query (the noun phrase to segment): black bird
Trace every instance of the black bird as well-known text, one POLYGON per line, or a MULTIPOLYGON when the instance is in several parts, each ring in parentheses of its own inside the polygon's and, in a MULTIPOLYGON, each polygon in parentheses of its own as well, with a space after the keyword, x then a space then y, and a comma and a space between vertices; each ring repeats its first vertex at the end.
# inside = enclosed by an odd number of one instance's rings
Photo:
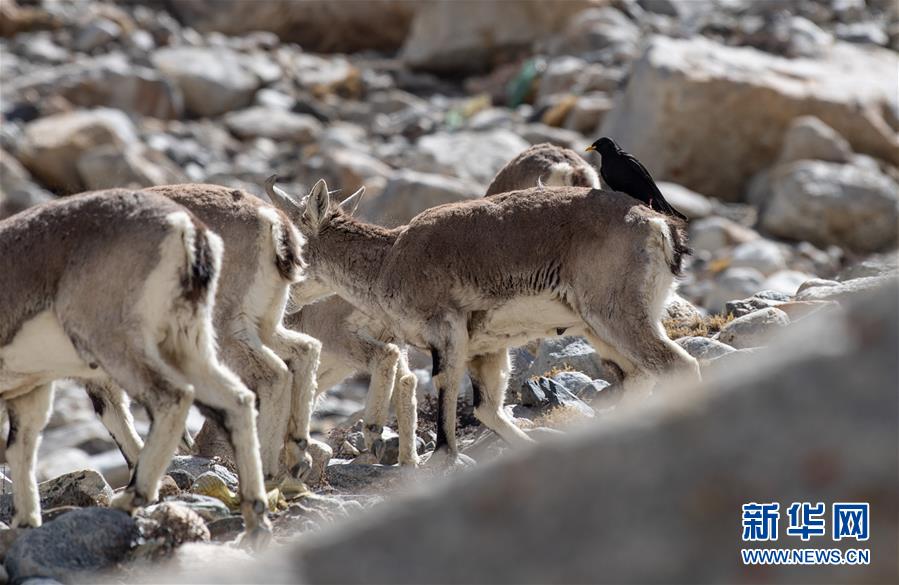
POLYGON ((664 198, 647 169, 633 156, 622 150, 618 144, 608 137, 603 137, 587 147, 586 151, 598 151, 602 158, 600 173, 602 178, 609 187, 617 191, 623 192, 639 200, 654 210, 664 214, 677 217, 683 220, 687 219, 684 215, 671 206, 664 198))

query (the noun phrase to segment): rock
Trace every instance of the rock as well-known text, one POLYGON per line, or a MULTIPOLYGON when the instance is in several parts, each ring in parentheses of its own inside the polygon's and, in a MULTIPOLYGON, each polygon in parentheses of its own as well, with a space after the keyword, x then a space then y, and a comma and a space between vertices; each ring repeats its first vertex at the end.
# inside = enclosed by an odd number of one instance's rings
POLYGON ((591 418, 595 415, 593 409, 586 404, 561 384, 553 379, 544 377, 528 380, 520 389, 522 405, 540 409, 557 408, 565 408, 575 410, 578 414, 591 418))
POLYGON ((564 127, 571 129, 584 134, 592 134, 601 123, 604 117, 613 107, 613 101, 605 93, 593 92, 578 96, 564 123, 564 127))
POLYGON ((21 582, 31 577, 42 577, 55 579, 65 583, 84 582, 92 581, 94 573, 110 568, 124 560, 139 537, 136 522, 126 513, 118 510, 102 508, 88 508, 70 512, 36 529, 30 530, 15 542, 6 555, 5 566, 12 582, 21 582))
POLYGON ((195 47, 166 47, 155 52, 150 58, 156 68, 174 80, 183 93, 188 111, 195 115, 208 117, 215 116, 250 105, 256 91, 261 85, 261 81, 244 57, 240 54, 222 47, 211 48, 195 47))
POLYGON ((671 291, 666 299, 663 318, 671 320, 676 324, 685 324, 694 322, 698 319, 702 319, 704 313, 691 303, 675 292, 671 291))
POLYGON ((101 146, 83 154, 75 164, 82 183, 86 189, 95 190, 113 188, 137 188, 187 182, 187 178, 177 166, 164 155, 139 144, 122 147, 111 145, 101 146))
POLYGON ((403 61, 411 67, 436 71, 468 71, 481 68, 499 53, 515 51, 529 46, 535 41, 561 29, 571 16, 589 6, 589 1, 575 0, 554 5, 517 0, 501 3, 460 3, 447 0, 419 4, 412 27, 400 54, 403 61))
POLYGON ((733 249, 730 254, 730 266, 739 267, 754 268, 766 276, 783 269, 786 268, 786 258, 781 246, 771 240, 757 239, 740 244, 733 249))
POLYGON ((51 200, 52 195, 33 182, 24 167, 12 156, 4 150, 0 149, 0 219, 4 218, 35 205, 51 200))
POLYGON ((700 219, 708 216, 712 214, 713 209, 711 201, 706 197, 687 188, 677 184, 669 182, 661 181, 657 185, 665 198, 673 207, 685 215, 690 219, 700 219))
POLYGON ((0 37, 8 38, 13 37, 19 33, 48 29, 58 29, 62 24, 61 18, 43 8, 21 6, 14 0, 8 0, 0 4, 0 37))
POLYGON ((133 555, 134 558, 150 561, 167 557, 176 548, 186 543, 193 542, 204 542, 210 540, 210 531, 204 522, 204 518, 187 506, 177 502, 167 501, 149 507, 139 513, 139 524, 143 541, 133 555))
POLYGON ((100 474, 93 470, 86 469, 69 473, 41 483, 38 485, 42 508, 51 508, 61 506, 76 506, 80 507, 99 506, 108 506, 113 496, 113 492, 111 488, 100 474))
POLYGON ((388 491, 402 485, 403 481, 407 479, 401 467, 372 464, 360 464, 332 461, 326 468, 325 479, 332 488, 341 492, 356 494, 381 493, 388 491))
POLYGON ((573 337, 544 338, 538 348, 535 360, 529 370, 529 377, 546 375, 555 368, 572 370, 581 372, 592 379, 607 379, 608 374, 600 356, 595 350, 585 339, 573 337))
POLYGON ((808 316, 823 311, 834 311, 839 310, 840 306, 836 301, 828 301, 792 301, 779 304, 777 308, 787 314, 791 322, 795 322, 808 316))
POLYGON ((785 59, 748 48, 725 47, 701 37, 684 40, 655 37, 641 59, 635 64, 624 94, 617 98, 615 108, 605 117, 600 134, 615 137, 624 149, 636 156, 657 179, 670 180, 702 193, 728 201, 740 200, 749 177, 774 163, 788 127, 798 115, 813 114, 844 136, 855 150, 899 164, 899 141, 884 118, 891 110, 896 88, 891 76, 896 70, 896 56, 884 50, 862 49, 838 42, 820 59, 785 59), (721 136, 721 128, 731 128, 738 119, 741 132, 721 136), (723 99, 738 93, 741 99, 723 99))
POLYGON ((259 106, 254 106, 249 108, 227 114, 224 120, 229 130, 241 139, 245 139, 262 137, 278 141, 286 141, 303 144, 314 141, 320 134, 322 130, 322 124, 314 117, 307 114, 299 114, 279 108, 259 106))
POLYGON ((306 480, 313 485, 317 485, 321 483, 326 475, 326 470, 333 455, 333 451, 330 446, 320 441, 312 439, 309 444, 308 452, 312 459, 312 466, 306 480))
POLYGON ((738 349, 757 347, 766 345, 777 332, 790 324, 790 320, 786 313, 774 307, 769 307, 738 318, 726 324, 716 336, 717 340, 738 349))
POLYGON ((802 301, 825 300, 846 301, 861 293, 878 288, 897 279, 895 275, 888 276, 872 277, 860 278, 851 280, 832 286, 820 286, 801 288, 796 296, 796 300, 802 301))
POLYGON ((169 5, 181 22, 203 32, 217 31, 232 35, 240 35, 262 30, 275 32, 284 42, 297 42, 306 50, 317 52, 352 52, 370 49, 389 52, 398 49, 406 38, 414 15, 418 8, 417 4, 399 0, 358 1, 334 3, 327 0, 296 2, 292 0, 258 0, 250 4, 239 0, 173 0, 169 5))
POLYGON ((547 52, 554 55, 577 55, 586 60, 609 66, 629 64, 632 59, 636 57, 641 38, 641 28, 621 11, 609 5, 596 8, 589 8, 580 12, 574 17, 570 18, 562 32, 547 40, 547 52))
MULTIPOLYGON (((552 375, 551 379, 559 384, 578 397, 581 390, 592 384, 593 380, 588 376, 580 372, 574 371, 561 371, 552 375)), ((525 394, 532 396, 533 392, 529 391, 525 394)), ((522 404, 524 404, 524 395, 522 393, 522 404)))
POLYGON ((88 53, 105 45, 118 38, 122 35, 122 29, 117 23, 105 18, 97 18, 88 23, 86 26, 79 31, 74 40, 73 47, 76 51, 86 52, 88 53))
POLYGON ((479 184, 481 193, 500 169, 510 160, 530 145, 513 132, 503 129, 496 129, 491 131, 481 132, 464 131, 453 133, 437 133, 424 136, 417 142, 417 150, 422 159, 416 170, 445 173, 459 178, 472 180, 479 184))
POLYGON ((173 503, 187 508, 202 518, 204 522, 212 522, 219 519, 228 517, 231 513, 227 505, 219 499, 211 496, 188 493, 183 493, 167 501, 167 503, 173 503))
POLYGON ((818 246, 838 245, 858 252, 876 252, 894 246, 897 240, 896 226, 899 221, 899 184, 887 175, 871 169, 818 161, 802 161, 776 167, 769 174, 771 193, 761 217, 761 227, 770 234, 786 238, 806 240, 818 246))
POLYGON ((170 469, 168 471, 167 476, 172 478, 178 488, 182 491, 190 491, 191 488, 196 478, 189 472, 182 469, 170 469))
MULTIPOLYGON (((238 480, 237 476, 224 467, 213 460, 201 457, 176 455, 173 458, 167 470, 168 474, 173 476, 176 482, 183 481, 177 472, 185 472, 195 478, 209 471, 213 472, 225 481, 229 489, 235 492, 238 488, 238 480)), ((179 488, 183 484, 179 484, 179 488)))
MULTIPOLYGON (((695 557, 710 560, 701 569, 707 581, 734 583, 748 574, 738 553, 740 505, 755 501, 840 501, 842 493, 860 493, 871 506, 871 524, 894 536, 899 528, 895 507, 899 476, 895 473, 897 393, 884 390, 899 387, 895 358, 899 349, 898 287, 894 284, 859 302, 844 319, 809 319, 775 347, 755 354, 751 362, 736 360, 728 374, 707 382, 704 392, 668 392, 657 407, 611 425, 592 425, 581 432, 537 445, 526 457, 508 457, 455 479, 444 488, 410 498, 368 522, 345 522, 326 542, 290 544, 282 555, 259 562, 233 578, 249 579, 277 571, 280 579, 346 583, 425 582, 437 575, 446 582, 595 582, 599 566, 607 582, 688 582, 696 579, 695 557), (417 561, 403 566, 395 561, 401 553, 417 561), (839 433, 821 432, 832 427, 846 430, 839 433), (353 551, 353 563, 346 562, 347 551, 353 551)), ((766 566, 766 580, 828 582, 843 571, 830 566, 766 566)), ((895 575, 895 537, 889 537, 880 559, 872 554, 870 565, 852 567, 852 581, 895 575)))
POLYGON ((813 276, 807 273, 793 270, 781 270, 768 276, 762 284, 763 289, 778 291, 793 296, 798 290, 799 286, 813 276))
POLYGON ((225 542, 233 540, 239 536, 244 530, 245 525, 242 516, 232 516, 216 520, 205 526, 208 530, 211 540, 217 542, 225 542))
MULTIPOLYGON (((346 191, 344 197, 348 196, 361 186, 367 186, 366 196, 369 196, 373 183, 379 179, 383 180, 392 174, 392 168, 375 157, 355 149, 336 148, 327 151, 324 155, 326 169, 330 171, 339 186, 346 191)), ((375 195, 375 199, 379 199, 380 195, 375 195)))
POLYGON ((10 528, 4 523, 0 531, 0 567, 8 551, 15 541, 22 535, 27 533, 30 529, 24 528, 10 528))
POLYGON ((744 299, 728 301, 725 305, 724 312, 725 315, 732 315, 737 318, 759 310, 780 305, 783 301, 764 298, 755 295, 744 299))
POLYGON ((714 252, 722 248, 751 241, 760 237, 756 232, 737 223, 722 217, 714 216, 691 222, 690 227, 690 244, 693 249, 699 251, 704 250, 714 252))
POLYGON ((700 361, 700 365, 704 365, 721 356, 736 351, 733 347, 714 339, 703 337, 683 337, 676 340, 675 342, 682 347, 693 357, 700 361))
POLYGON ((76 63, 68 63, 54 68, 44 68, 5 83, 4 92, 10 95, 21 95, 39 94, 45 100, 53 96, 61 96, 74 105, 89 108, 103 106, 117 109, 130 113, 166 119, 176 119, 184 114, 184 98, 178 86, 154 69, 131 62, 123 55, 115 53, 76 63))
POLYGON ((845 281, 863 277, 880 276, 891 274, 896 274, 899 270, 899 255, 895 252, 888 252, 883 254, 874 254, 858 262, 852 264, 841 270, 837 276, 838 280, 845 281))
POLYGON ((108 145, 121 148, 137 140, 135 127, 126 115, 119 111, 105 108, 58 114, 41 118, 26 125, 23 143, 18 157, 34 176, 47 186, 63 193, 82 192, 86 187, 77 169, 77 164, 82 155, 97 147, 108 145))
MULTIPOLYGON (((385 427, 382 437, 375 440, 371 450, 378 463, 385 465, 395 465, 399 463, 399 450, 400 440, 399 435, 394 432, 389 428, 385 427)), ((417 454, 424 454, 425 441, 416 435, 415 440, 415 449, 417 454)))
POLYGON ((169 475, 164 475, 160 481, 159 488, 159 499, 164 500, 169 497, 178 495, 181 493, 181 489, 173 478, 169 475))
POLYGON ((389 227, 407 223, 412 217, 429 208, 446 203, 450 203, 480 197, 484 191, 477 183, 436 174, 418 172, 404 169, 392 171, 382 193, 372 201, 361 206, 359 213, 363 218, 389 227))
POLYGON ((762 284, 764 280, 764 274, 753 268, 728 268, 719 274, 712 283, 712 287, 705 297, 703 305, 712 313, 721 312, 729 300, 743 298, 751 295, 762 288, 762 284))
POLYGON ((793 121, 787 130, 779 158, 777 163, 782 164, 802 160, 819 160, 840 163, 847 163, 853 153, 848 142, 834 130, 818 118, 814 116, 800 116, 793 121))

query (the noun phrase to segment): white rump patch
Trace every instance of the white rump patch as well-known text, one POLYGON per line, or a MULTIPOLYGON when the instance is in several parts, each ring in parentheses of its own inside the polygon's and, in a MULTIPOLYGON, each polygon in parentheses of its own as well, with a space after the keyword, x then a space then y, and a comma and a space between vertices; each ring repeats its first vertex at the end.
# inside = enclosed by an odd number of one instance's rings
POLYGON ((21 388, 31 390, 34 386, 63 377, 92 377, 96 374, 79 355, 53 311, 48 309, 41 312, 26 321, 10 343, 0 349, 0 363, 3 367, 0 376, 0 393, 21 388))

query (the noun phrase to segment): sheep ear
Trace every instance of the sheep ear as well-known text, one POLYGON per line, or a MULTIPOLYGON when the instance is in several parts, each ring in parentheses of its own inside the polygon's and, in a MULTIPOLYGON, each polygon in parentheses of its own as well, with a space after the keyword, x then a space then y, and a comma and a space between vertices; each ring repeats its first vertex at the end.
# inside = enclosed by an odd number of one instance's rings
POLYGON ((265 190, 271 201, 274 205, 288 215, 291 219, 295 220, 299 218, 303 210, 303 206, 292 198, 290 195, 276 185, 277 179, 277 175, 271 175, 265 182, 265 190))
POLYGON ((319 179, 313 187, 305 200, 305 214, 312 224, 318 226, 323 222, 327 214, 330 204, 330 196, 327 185, 324 179, 319 179))
POLYGON ((355 215, 355 213, 363 197, 366 188, 362 186, 354 193, 345 199, 339 204, 339 208, 345 213, 351 216, 355 215))

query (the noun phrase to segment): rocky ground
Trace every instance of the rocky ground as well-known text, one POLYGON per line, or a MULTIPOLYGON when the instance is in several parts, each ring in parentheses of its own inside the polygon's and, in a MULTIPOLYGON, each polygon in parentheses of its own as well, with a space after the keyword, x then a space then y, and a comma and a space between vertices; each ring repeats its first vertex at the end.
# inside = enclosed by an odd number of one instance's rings
MULTIPOLYGON (((580 150, 601 135, 614 136, 654 173, 666 198, 690 218, 691 260, 665 322, 666 330, 711 373, 742 363, 778 334, 801 330, 806 317, 838 320, 852 298, 895 278, 899 191, 899 99, 897 95, 899 8, 890 0, 749 1, 623 0, 563 2, 372 2, 185 0, 115 3, 0 0, 0 219, 42 201, 90 189, 199 181, 240 187, 262 196, 261 180, 276 172, 293 192, 303 191, 321 176, 347 193, 366 185, 363 218, 393 226, 434 205, 481 196, 497 169, 532 143, 550 142, 580 150)), ((225 543, 214 554, 245 555, 232 545, 242 526, 232 498, 237 479, 223 463, 180 456, 163 484, 163 501, 132 519, 105 508, 114 490, 128 482, 127 468, 80 387, 62 382, 40 452, 38 470, 45 520, 59 519, 28 533, 0 531, 0 555, 13 582, 37 575, 72 582, 100 570, 132 580, 165 558, 188 571, 209 549, 183 543, 225 543)), ((333 458, 307 490, 272 496, 276 542, 289 542, 416 486, 427 473, 397 469, 397 440, 389 428, 373 453, 363 452, 359 419, 367 381, 359 377, 330 390, 317 407, 316 432, 333 448, 333 458)), ((618 378, 583 340, 562 337, 515 350, 508 408, 524 427, 563 428, 584 420, 614 422, 618 378)), ((462 451, 482 463, 502 455, 506 447, 477 423, 465 398, 459 412, 462 451)), ((412 356, 419 383, 421 455, 433 449, 434 409, 428 359, 412 356)), ((10 482, 3 481, 0 521, 10 518, 10 482)), ((145 415, 135 412, 140 433, 148 429, 145 415)), ((196 432, 203 420, 194 412, 188 424, 196 432)))

